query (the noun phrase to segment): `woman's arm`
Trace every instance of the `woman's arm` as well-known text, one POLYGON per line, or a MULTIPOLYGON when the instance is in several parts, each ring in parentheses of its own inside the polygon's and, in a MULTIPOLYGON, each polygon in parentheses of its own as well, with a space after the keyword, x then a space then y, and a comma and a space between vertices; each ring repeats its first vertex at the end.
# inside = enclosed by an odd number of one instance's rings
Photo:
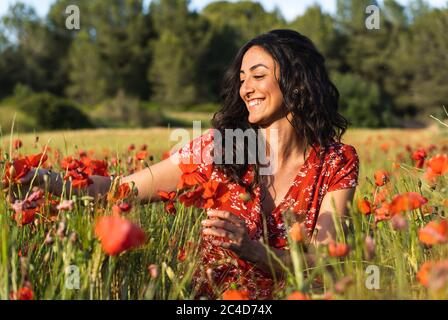
MULTIPOLYGON (((125 183, 134 182, 134 186, 138 190, 137 199, 144 203, 158 199, 157 195, 157 191, 161 190, 168 191, 174 191, 182 173, 177 163, 178 156, 177 153, 169 158, 130 175, 122 177, 121 183, 125 183)), ((29 172, 26 176, 22 178, 22 185, 24 188, 31 183, 35 174, 37 175, 33 183, 43 187, 47 184, 49 191, 57 196, 61 195, 65 186, 65 194, 70 193, 70 181, 64 180, 61 174, 44 169, 36 169, 29 172), (47 174, 48 178, 44 178, 47 174)), ((85 188, 71 190, 76 194, 84 192, 93 197, 100 198, 108 193, 112 182, 110 177, 94 175, 89 177, 93 183, 85 188)))
MULTIPOLYGON (((282 265, 292 266, 291 256, 289 250, 284 250, 272 248, 267 248, 261 242, 250 239, 247 233, 246 227, 244 222, 234 215, 228 212, 213 210, 208 213, 209 219, 203 221, 203 233, 207 235, 211 235, 228 238, 232 242, 226 242, 215 240, 214 244, 233 251, 242 259, 253 263, 262 270, 268 273, 275 272, 278 276, 284 272, 282 265), (280 263, 271 255, 275 253, 280 263)), ((325 245, 332 241, 336 241, 336 228, 333 221, 332 213, 335 212, 336 220, 343 220, 346 216, 348 211, 347 204, 352 202, 355 190, 355 188, 349 188, 330 192, 325 195, 321 205, 319 217, 316 223, 317 236, 313 237, 308 252, 309 257, 308 262, 308 266, 313 260, 312 255, 315 248, 320 245, 325 245)))

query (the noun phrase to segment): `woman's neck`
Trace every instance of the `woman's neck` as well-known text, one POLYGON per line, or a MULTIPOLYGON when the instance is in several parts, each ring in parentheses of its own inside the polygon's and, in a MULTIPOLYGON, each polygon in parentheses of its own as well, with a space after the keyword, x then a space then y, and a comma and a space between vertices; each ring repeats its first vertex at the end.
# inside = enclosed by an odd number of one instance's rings
POLYGON ((282 167, 292 162, 297 162, 297 159, 303 159, 305 151, 305 143, 304 139, 300 138, 296 131, 286 117, 284 117, 263 128, 262 133, 267 144, 267 157, 272 158, 270 152, 276 152, 276 159, 278 167, 282 167))

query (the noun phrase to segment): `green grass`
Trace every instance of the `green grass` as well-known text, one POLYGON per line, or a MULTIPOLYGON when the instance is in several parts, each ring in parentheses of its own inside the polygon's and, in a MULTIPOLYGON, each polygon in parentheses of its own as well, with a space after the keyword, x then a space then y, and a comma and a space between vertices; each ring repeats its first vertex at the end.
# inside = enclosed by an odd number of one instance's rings
MULTIPOLYGON (((5 199, 7 193, 0 191, 0 299, 8 299, 10 291, 15 291, 27 281, 31 284, 37 299, 187 299, 195 296, 191 284, 191 276, 199 261, 195 254, 189 254, 183 263, 177 259, 178 251, 189 241, 197 243, 203 212, 198 209, 185 208, 177 202, 178 213, 174 216, 166 214, 161 203, 134 206, 128 218, 143 227, 148 239, 143 247, 122 254, 116 257, 110 257, 103 253, 93 231, 95 217, 110 212, 110 206, 101 211, 98 204, 89 202, 78 197, 75 208, 69 212, 59 212, 56 223, 49 221, 49 212, 43 212, 37 223, 19 227, 12 218, 13 211, 5 199), (66 287, 66 270, 71 264, 79 268, 80 290, 73 290, 66 287), (147 269, 152 263, 160 267, 159 277, 152 279, 147 269), (62 238, 56 235, 60 220, 65 222, 66 230, 62 238), (55 242, 46 245, 45 238, 49 232, 55 242), (20 258, 18 252, 27 253, 26 258, 20 258)), ((418 229, 431 220, 446 218, 448 209, 443 203, 446 198, 448 185, 446 177, 440 178, 435 188, 431 188, 424 180, 420 190, 429 200, 429 205, 438 209, 433 214, 423 216, 419 209, 407 213, 409 228, 403 231, 394 231, 389 221, 380 222, 376 228, 372 228, 373 215, 363 216, 355 206, 350 210, 350 226, 352 231, 345 241, 353 248, 346 258, 331 258, 324 246, 316 253, 316 268, 307 268, 300 250, 293 252, 298 262, 294 269, 288 271, 286 286, 275 298, 282 299, 295 290, 303 291, 315 298, 320 298, 329 293, 335 299, 399 299, 448 298, 447 285, 444 291, 432 292, 416 281, 416 273, 425 260, 439 260, 448 258, 448 245, 444 244, 429 248, 420 243, 417 236, 418 229), (370 265, 378 266, 380 273, 380 290, 369 290, 365 284, 367 277, 366 268, 370 265), (376 243, 375 256, 369 261, 364 253, 364 240, 367 234, 373 236, 376 243), (335 287, 337 282, 348 276, 352 278, 353 283, 341 293, 335 287), (322 286, 317 288, 312 280, 321 278, 322 286)), ((372 183, 374 170, 383 169, 392 172, 390 185, 393 195, 409 191, 420 191, 419 182, 422 173, 413 168, 411 161, 405 150, 405 145, 428 147, 431 143, 438 146, 437 152, 441 152, 441 147, 448 144, 446 132, 434 128, 422 130, 350 130, 343 141, 355 146, 361 159, 361 170, 355 199, 366 197, 371 199, 378 190, 372 183), (393 162, 401 163, 401 168, 393 169, 393 162), (400 152, 406 155, 401 161, 396 160, 400 152)), ((118 152, 124 163, 127 146, 132 143, 137 147, 147 143, 149 152, 159 159, 162 153, 177 142, 169 140, 169 136, 173 129, 161 128, 133 130, 95 130, 40 132, 37 145, 33 146, 36 134, 14 134, 13 138, 20 138, 23 142, 22 154, 38 153, 48 140, 51 149, 60 149, 64 155, 73 154, 77 148, 96 151, 95 158, 102 158, 104 149, 108 149, 113 153, 118 152)), ((4 136, 1 141, 2 154, 9 151, 9 136, 4 136)), ((4 171, 0 164, 0 176, 4 171)))

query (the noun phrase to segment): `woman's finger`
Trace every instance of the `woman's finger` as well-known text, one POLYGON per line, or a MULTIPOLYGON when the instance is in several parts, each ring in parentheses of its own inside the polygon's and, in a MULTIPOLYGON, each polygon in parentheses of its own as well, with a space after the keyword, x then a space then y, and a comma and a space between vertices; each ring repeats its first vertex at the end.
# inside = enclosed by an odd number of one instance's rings
POLYGON ((211 227, 224 229, 225 230, 236 233, 239 231, 237 226, 236 225, 225 220, 215 220, 207 219, 202 221, 202 224, 205 228, 206 227, 212 228, 211 227))
POLYGON ((223 229, 211 228, 204 228, 202 231, 203 234, 206 235, 220 237, 226 238, 230 240, 235 240, 235 236, 234 233, 231 232, 223 229))
POLYGON ((242 226, 244 222, 238 217, 235 215, 227 211, 217 210, 209 210, 207 213, 207 215, 211 218, 212 218, 216 217, 225 220, 227 220, 238 226, 242 226))

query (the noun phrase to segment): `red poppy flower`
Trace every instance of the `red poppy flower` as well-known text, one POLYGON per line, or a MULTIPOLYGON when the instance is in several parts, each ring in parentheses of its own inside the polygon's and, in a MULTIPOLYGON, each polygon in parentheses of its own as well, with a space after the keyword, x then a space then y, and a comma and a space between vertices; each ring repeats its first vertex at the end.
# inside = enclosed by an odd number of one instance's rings
POLYGON ((417 209, 428 202, 428 199, 415 192, 407 192, 400 195, 396 195, 393 199, 390 205, 390 210, 392 214, 396 214, 404 211, 408 211, 417 209))
POLYGON ((227 289, 222 295, 222 299, 225 300, 249 300, 249 292, 246 290, 239 290, 227 289))
POLYGON ((378 170, 374 173, 375 183, 378 186, 382 186, 384 185, 390 180, 388 172, 383 170, 378 170))
POLYGON ((389 193, 389 190, 386 188, 382 188, 377 192, 375 193, 374 198, 374 204, 375 206, 380 204, 387 200, 386 199, 389 193))
POLYGON ((438 290, 446 286, 448 282, 448 260, 442 260, 440 261, 427 261, 422 264, 416 276, 417 280, 423 285, 429 289, 438 290))
POLYGON ((358 208, 362 214, 367 215, 371 214, 372 210, 370 202, 364 199, 359 199, 357 203, 358 207, 358 208))
POLYGON ((179 166, 183 173, 177 186, 177 189, 182 189, 186 187, 191 187, 201 183, 205 183, 207 181, 205 175, 198 171, 198 165, 196 164, 191 164, 179 163, 179 166))
POLYGON ((13 300, 33 300, 34 296, 34 293, 32 289, 28 287, 24 286, 26 287, 22 287, 16 292, 11 292, 10 295, 10 299, 13 300))
POLYGON ((144 150, 137 152, 137 154, 135 156, 136 160, 145 160, 148 156, 148 152, 144 150))
POLYGON ((5 170, 5 174, 3 178, 3 182, 6 188, 10 182, 19 183, 21 178, 22 178, 34 167, 38 167, 40 163, 42 165, 48 158, 46 154, 39 153, 41 154, 32 155, 17 159, 13 160, 12 164, 9 162, 6 163, 5 170))
POLYGON ((103 216, 98 218, 95 224, 95 234, 100 240, 104 251, 108 254, 113 256, 130 249, 142 245, 145 240, 145 234, 141 228, 124 218, 117 216, 103 216))
POLYGON ((18 212, 14 213, 13 218, 17 223, 17 225, 22 226, 32 223, 34 220, 39 207, 35 207, 35 208, 24 209, 20 212, 18 212))
POLYGON ((427 161, 427 170, 425 174, 425 178, 429 180, 433 180, 438 176, 448 173, 448 156, 446 155, 436 155, 427 161))
POLYGON ((170 214, 174 215, 176 214, 176 210, 174 206, 174 200, 176 197, 176 192, 172 191, 170 192, 162 191, 158 191, 157 193, 161 200, 162 201, 165 203, 165 211, 170 214))
POLYGON ((69 171, 64 177, 65 180, 69 180, 70 178, 72 179, 71 186, 74 188, 83 188, 93 183, 93 181, 91 180, 87 174, 81 171, 69 171))
POLYGON ((423 168, 424 162, 427 156, 426 150, 424 149, 419 149, 415 151, 414 151, 412 155, 412 159, 416 161, 416 167, 419 168, 423 168))
POLYGON ((299 291, 295 291, 289 295, 288 296, 286 299, 289 300, 311 300, 311 299, 308 295, 303 293, 299 291))
POLYGON ((129 151, 127 152, 130 152, 134 150, 135 150, 135 145, 133 144, 131 144, 129 145, 127 150, 129 151))
POLYGON ((227 201, 230 197, 230 193, 228 187, 224 183, 214 180, 210 180, 203 184, 204 191, 203 192, 202 197, 205 201, 204 206, 202 206, 206 209, 210 209, 219 207, 223 203, 227 201))
POLYGON ((115 202, 117 201, 126 199, 131 193, 131 189, 128 183, 123 183, 114 191, 116 192, 109 192, 107 198, 109 202, 115 202))
POLYGON ((202 207, 203 203, 202 198, 202 194, 204 190, 205 189, 201 186, 197 186, 195 189, 188 191, 183 194, 179 196, 179 201, 188 207, 190 206, 194 206, 200 208, 202 207))
POLYGON ((94 160, 90 158, 86 157, 82 158, 82 162, 85 167, 83 171, 88 175, 90 175, 109 176, 108 169, 108 165, 106 161, 102 160, 94 160))
POLYGON ((13 144, 13 148, 17 150, 18 149, 21 147, 22 147, 23 144, 21 140, 19 139, 15 139, 17 140, 14 140, 13 144))
POLYGON ((329 254, 332 257, 345 257, 350 251, 350 246, 346 244, 342 243, 340 243, 330 242, 328 246, 329 254))
POLYGON ((384 144, 383 142, 380 146, 381 150, 386 153, 388 152, 390 146, 389 145, 386 141, 384 144))
POLYGON ((70 170, 75 170, 82 167, 83 165, 84 164, 80 161, 70 156, 66 157, 64 157, 61 162, 60 165, 62 169, 72 171, 70 170))
POLYGON ((390 211, 390 204, 386 202, 383 202, 379 208, 375 209, 374 213, 375 217, 375 223, 377 223, 381 221, 390 219, 392 216, 392 215, 390 211))
POLYGON ((440 221, 433 221, 429 222, 426 226, 420 229, 418 233, 419 240, 423 243, 427 245, 431 245, 440 244, 448 242, 448 220, 442 220, 440 221))

